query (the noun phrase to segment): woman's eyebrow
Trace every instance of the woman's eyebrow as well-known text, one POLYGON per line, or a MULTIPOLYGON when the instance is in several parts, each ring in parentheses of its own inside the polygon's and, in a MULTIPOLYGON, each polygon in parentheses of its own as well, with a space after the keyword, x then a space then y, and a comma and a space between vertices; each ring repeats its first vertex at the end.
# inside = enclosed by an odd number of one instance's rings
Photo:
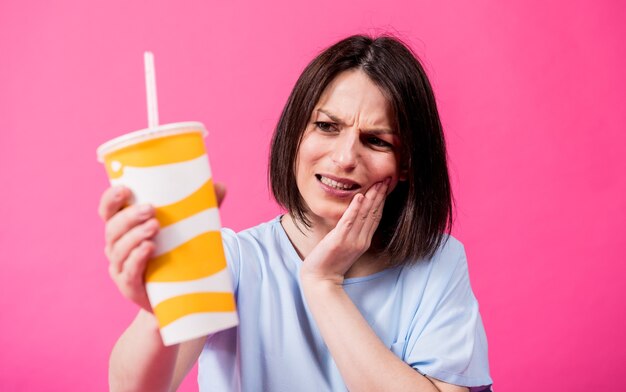
MULTIPOLYGON (((396 134, 395 130, 388 128, 375 128, 377 129, 365 130, 361 131, 376 135, 385 134, 396 134)), ((340 125, 345 125, 345 122, 335 115, 331 113, 326 109, 321 108, 316 110, 321 113, 322 113, 328 117, 334 122, 340 125)))
POLYGON ((396 135, 398 134, 394 131, 390 129, 385 129, 380 129, 364 130, 362 131, 368 134, 375 135, 396 135))
POLYGON ((332 121, 341 125, 345 125, 345 122, 343 121, 338 117, 332 114, 328 111, 325 109, 321 109, 321 108, 317 110, 317 111, 324 114, 332 120, 332 121))

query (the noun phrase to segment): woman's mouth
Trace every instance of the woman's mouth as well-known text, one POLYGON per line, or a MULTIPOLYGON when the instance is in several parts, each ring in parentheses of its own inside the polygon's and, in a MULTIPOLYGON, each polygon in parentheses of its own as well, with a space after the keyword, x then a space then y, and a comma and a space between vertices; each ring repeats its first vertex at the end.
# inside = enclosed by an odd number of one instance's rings
POLYGON ((353 181, 346 179, 334 177, 325 176, 320 174, 315 174, 316 178, 323 184, 331 188, 341 191, 351 191, 360 188, 359 184, 353 181))

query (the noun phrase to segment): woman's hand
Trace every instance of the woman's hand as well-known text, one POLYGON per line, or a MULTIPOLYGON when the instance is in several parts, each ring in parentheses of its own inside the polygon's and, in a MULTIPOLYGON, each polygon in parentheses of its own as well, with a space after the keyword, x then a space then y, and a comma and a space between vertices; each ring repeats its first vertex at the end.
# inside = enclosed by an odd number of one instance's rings
POLYGON ((402 391, 445 391, 457 391, 456 387, 436 380, 430 381, 405 363, 388 348, 380 339, 347 294, 341 285, 346 273, 369 247, 374 233, 379 223, 389 180, 371 187, 365 194, 355 196, 334 229, 328 233, 304 260, 301 270, 302 288, 309 309, 346 385, 349 390, 402 391))
MULTIPOLYGON (((144 273, 148 261, 155 248, 154 238, 159 229, 159 224, 155 217, 155 212, 153 207, 149 205, 128 205, 131 197, 131 192, 127 187, 118 186, 108 188, 102 195, 99 206, 99 215, 105 222, 105 254, 109 261, 109 273, 122 295, 146 310, 151 311, 144 283, 144 273)), ((226 191, 224 185, 215 183, 215 188, 218 204, 224 199, 226 191)))
POLYGON ((341 285, 347 272, 361 255, 369 249, 371 241, 380 221, 386 195, 390 179, 375 184, 364 194, 356 194, 333 230, 327 234, 305 259, 300 273, 303 281, 327 281, 337 285, 341 285))

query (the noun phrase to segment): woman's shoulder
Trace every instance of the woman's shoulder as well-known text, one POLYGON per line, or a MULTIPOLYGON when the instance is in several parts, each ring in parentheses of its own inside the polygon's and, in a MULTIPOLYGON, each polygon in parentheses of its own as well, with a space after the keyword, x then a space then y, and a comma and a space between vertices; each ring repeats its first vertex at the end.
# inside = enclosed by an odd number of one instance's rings
POLYGON ((465 248, 462 242, 450 234, 446 234, 442 239, 441 243, 437 250, 431 258, 431 260, 435 260, 441 263, 442 262, 453 260, 465 259, 465 248))
POLYGON ((445 234, 442 238, 440 244, 431 256, 405 263, 410 266, 432 265, 443 266, 452 266, 458 264, 458 262, 465 259, 465 248, 462 242, 450 234, 445 234))
POLYGON ((467 270, 467 260, 463 243, 451 235, 447 234, 442 239, 441 243, 433 255, 408 263, 403 266, 403 274, 409 279, 415 278, 421 280, 426 276, 429 281, 446 281, 453 275, 467 270))

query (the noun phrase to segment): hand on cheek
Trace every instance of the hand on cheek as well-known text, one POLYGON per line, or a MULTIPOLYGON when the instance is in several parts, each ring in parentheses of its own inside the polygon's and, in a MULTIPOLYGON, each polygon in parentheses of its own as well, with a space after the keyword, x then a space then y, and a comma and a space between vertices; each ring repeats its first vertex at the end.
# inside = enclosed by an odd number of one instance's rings
POLYGON ((369 249, 374 234, 380 221, 386 195, 390 180, 388 179, 373 185, 365 194, 357 194, 353 199, 333 230, 327 234, 305 259, 301 271, 301 278, 307 280, 328 281, 335 284, 342 284, 346 273, 359 257, 369 249))

